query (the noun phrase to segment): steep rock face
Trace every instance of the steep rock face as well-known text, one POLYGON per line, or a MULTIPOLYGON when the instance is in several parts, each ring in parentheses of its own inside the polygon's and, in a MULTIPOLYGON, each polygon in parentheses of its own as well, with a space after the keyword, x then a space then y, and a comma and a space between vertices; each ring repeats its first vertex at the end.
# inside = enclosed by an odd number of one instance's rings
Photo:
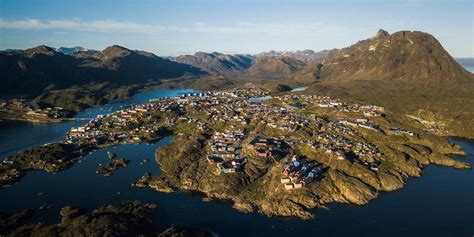
POLYGON ((402 31, 391 34, 381 29, 374 37, 360 41, 349 47, 340 50, 336 53, 326 59, 323 63, 322 74, 329 78, 341 80, 360 79, 382 80, 385 79, 414 81, 465 80, 473 76, 466 71, 447 53, 439 42, 431 35, 423 32, 415 31, 402 31))
POLYGON ((359 180, 355 178, 348 176, 343 175, 336 171, 330 170, 328 173, 329 177, 333 184, 339 191, 343 197, 347 200, 347 202, 356 204, 361 205, 366 204, 372 199, 377 198, 377 193, 372 189, 359 180))
POLYGON ((169 58, 172 60, 181 63, 190 65, 201 69, 204 71, 211 73, 219 73, 223 74, 248 69, 252 64, 254 60, 254 56, 237 54, 232 55, 228 54, 223 54, 215 52, 211 53, 198 52, 193 55, 185 55, 169 58))

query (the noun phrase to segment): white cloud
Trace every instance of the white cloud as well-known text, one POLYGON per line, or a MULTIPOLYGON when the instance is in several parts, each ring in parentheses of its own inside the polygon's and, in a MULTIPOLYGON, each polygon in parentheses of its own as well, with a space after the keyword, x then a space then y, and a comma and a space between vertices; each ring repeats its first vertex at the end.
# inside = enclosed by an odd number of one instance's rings
POLYGON ((81 31, 100 32, 144 33, 145 34, 151 34, 163 32, 174 32, 183 33, 192 32, 218 34, 236 34, 255 33, 273 35, 298 34, 319 31, 328 26, 323 26, 323 24, 318 22, 308 22, 284 23, 280 24, 272 23, 261 23, 241 22, 225 25, 212 25, 201 22, 196 22, 181 26, 177 25, 148 24, 111 20, 82 21, 78 19, 68 20, 54 20, 44 21, 36 19, 12 20, 8 20, 0 18, 0 28, 6 29, 29 30, 47 30, 51 29, 58 30, 81 31))

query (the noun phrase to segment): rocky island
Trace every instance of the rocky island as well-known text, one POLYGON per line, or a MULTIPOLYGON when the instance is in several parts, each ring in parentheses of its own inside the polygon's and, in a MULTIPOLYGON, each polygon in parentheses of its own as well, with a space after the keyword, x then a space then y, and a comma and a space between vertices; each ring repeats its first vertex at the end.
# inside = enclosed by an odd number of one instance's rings
POLYGON ((189 227, 172 227, 160 233, 155 231, 153 225, 154 217, 157 207, 155 204, 147 203, 144 204, 138 201, 134 202, 104 205, 90 212, 82 209, 69 206, 64 207, 60 210, 61 222, 53 225, 47 225, 30 220, 33 214, 39 210, 27 210, 12 214, 0 213, 0 235, 5 236, 107 236, 184 236, 200 236, 204 237, 217 235, 207 230, 189 227))
POLYGON ((0 165, 0 188, 8 187, 9 186, 20 180, 24 173, 29 170, 42 170, 53 173, 69 168, 81 157, 85 155, 97 147, 93 145, 82 145, 59 142, 57 143, 47 144, 29 149, 18 153, 16 155, 5 158, 0 165))
POLYGON ((113 174, 112 172, 119 169, 123 167, 126 167, 130 161, 131 160, 126 160, 122 158, 118 159, 114 159, 111 163, 105 164, 107 165, 102 166, 96 170, 96 173, 103 176, 110 176, 113 174))

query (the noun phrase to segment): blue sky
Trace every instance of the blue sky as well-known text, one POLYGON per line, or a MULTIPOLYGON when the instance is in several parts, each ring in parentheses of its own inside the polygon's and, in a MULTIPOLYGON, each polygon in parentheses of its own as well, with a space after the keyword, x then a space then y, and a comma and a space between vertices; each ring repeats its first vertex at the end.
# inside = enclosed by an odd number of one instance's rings
POLYGON ((474 57, 474 0, 389 0, 381 1, 369 0, 315 1, 303 0, 284 0, 280 1, 260 0, 219 1, 215 0, 171 0, 167 1, 137 0, 0 0, 0 48, 27 48, 42 44, 56 47, 77 45, 94 49, 102 49, 110 45, 117 44, 133 49, 146 50, 162 56, 170 55, 189 54, 197 51, 233 53, 255 53, 271 50, 288 50, 309 49, 318 50, 344 47, 374 35, 380 27, 392 33, 401 30, 418 30, 432 33, 454 57, 474 57))

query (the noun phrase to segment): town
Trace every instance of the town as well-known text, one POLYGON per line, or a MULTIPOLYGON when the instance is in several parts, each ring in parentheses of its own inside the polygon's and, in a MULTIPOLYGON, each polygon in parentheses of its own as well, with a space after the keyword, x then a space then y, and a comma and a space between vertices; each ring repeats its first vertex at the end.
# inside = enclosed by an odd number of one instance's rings
POLYGON ((167 135, 173 134, 178 135, 195 130, 210 133, 204 157, 211 166, 215 166, 216 175, 231 175, 241 170, 249 160, 258 159, 268 163, 282 164, 282 182, 287 190, 298 189, 314 180, 324 172, 324 165, 289 156, 303 149, 310 149, 320 155, 336 160, 345 160, 359 163, 374 171, 378 170, 383 154, 376 145, 365 141, 364 136, 371 133, 385 135, 389 133, 404 134, 412 137, 415 133, 400 128, 396 129, 378 125, 376 119, 384 119, 384 107, 345 102, 325 96, 289 94, 270 97, 267 92, 254 86, 234 89, 187 94, 171 98, 153 99, 148 103, 137 105, 109 114, 98 116, 82 126, 72 128, 66 135, 67 143, 100 147, 106 147, 121 143, 130 143, 153 142, 167 135), (266 98, 262 101, 253 102, 251 98, 266 98))
POLYGON ((72 111, 68 111, 61 107, 56 107, 45 105, 41 105, 32 101, 28 101, 24 99, 14 99, 10 100, 0 100, 0 118, 4 119, 15 120, 20 120, 36 122, 55 122, 60 121, 64 118, 72 115, 72 111))
MULTIPOLYGON (((322 202, 334 200, 362 204, 375 197, 378 190, 393 190, 403 187, 405 176, 417 176, 421 171, 418 165, 429 162, 462 166, 447 156, 427 158, 432 149, 419 144, 428 144, 433 141, 420 127, 393 119, 391 112, 382 107, 304 93, 300 91, 274 94, 252 85, 226 90, 189 93, 177 96, 152 99, 146 103, 133 105, 109 114, 101 114, 80 126, 73 127, 66 133, 63 141, 46 144, 6 158, 0 165, 0 187, 6 187, 20 180, 28 170, 35 169, 54 173, 68 168, 88 154, 96 150, 124 144, 156 143, 163 138, 170 137, 170 143, 155 150, 155 160, 162 172, 152 177, 150 171, 132 183, 133 187, 149 187, 161 192, 172 192, 177 189, 200 191, 213 198, 234 200, 238 210, 249 211, 258 208, 267 214, 290 215, 276 206, 265 210, 268 196, 277 203, 283 200, 305 196, 320 197, 322 202), (397 169, 400 176, 390 174, 397 169), (332 199, 324 199, 329 192, 332 199)), ((102 176, 111 176, 120 169, 128 169, 129 164, 139 162, 142 166, 148 159, 138 160, 111 152, 107 155, 110 162, 98 162, 95 173, 102 176)), ((309 214, 305 211, 295 215, 307 218, 309 214)), ((320 205, 311 201, 311 206, 320 205)))

